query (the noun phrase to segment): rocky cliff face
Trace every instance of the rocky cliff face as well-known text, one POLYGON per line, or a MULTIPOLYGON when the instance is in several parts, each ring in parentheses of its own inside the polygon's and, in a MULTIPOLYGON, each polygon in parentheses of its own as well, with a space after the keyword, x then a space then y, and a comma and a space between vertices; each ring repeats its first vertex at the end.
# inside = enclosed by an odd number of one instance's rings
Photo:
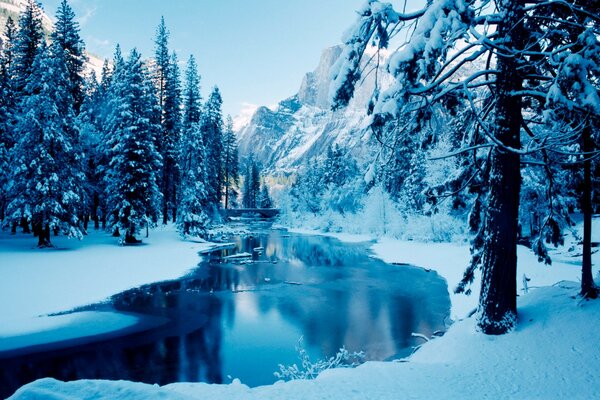
MULTIPOLYGON (((350 150, 354 156, 360 159, 370 152, 368 141, 369 134, 368 121, 365 109, 375 85, 374 73, 369 75, 362 82, 349 106, 345 110, 331 111, 329 93, 331 78, 331 70, 341 53, 341 46, 334 46, 323 51, 318 67, 304 76, 297 94, 281 102, 273 109, 262 107, 258 108, 249 123, 237 132, 241 157, 247 157, 251 154, 272 172, 292 172, 311 158, 323 155, 329 145, 338 144, 350 150)), ((384 81, 389 80, 381 72, 384 81)))

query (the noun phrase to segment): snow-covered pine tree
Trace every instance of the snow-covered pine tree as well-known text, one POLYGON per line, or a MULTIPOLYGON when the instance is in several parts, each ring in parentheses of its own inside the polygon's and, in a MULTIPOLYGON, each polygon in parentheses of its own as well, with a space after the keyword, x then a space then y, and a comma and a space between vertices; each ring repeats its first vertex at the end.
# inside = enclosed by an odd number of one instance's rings
POLYGON ((242 193, 242 203, 244 208, 255 208, 260 207, 261 183, 260 184, 261 179, 260 168, 258 164, 251 155, 246 164, 242 193))
POLYGON ((35 59, 40 45, 44 37, 42 26, 42 11, 36 0, 27 0, 25 10, 20 14, 19 19, 18 28, 15 35, 14 45, 12 49, 13 53, 13 60, 10 73, 13 80, 13 87, 18 96, 21 94, 25 88, 29 76, 32 72, 35 59))
POLYGON ((84 92, 85 80, 84 73, 86 58, 84 47, 84 43, 79 34, 79 23, 77 22, 75 14, 66 0, 62 0, 56 12, 56 20, 51 37, 52 41, 57 42, 64 51, 68 73, 68 77, 70 85, 69 90, 74 101, 74 108, 76 115, 78 115, 84 98, 84 92))
POLYGON ((159 214, 160 194, 157 182, 159 173, 162 167, 161 157, 156 148, 157 138, 160 128, 156 117, 158 109, 154 87, 136 49, 133 49, 130 54, 126 63, 113 73, 110 100, 111 114, 109 118, 107 145, 109 160, 105 175, 108 218, 109 226, 125 232, 125 243, 134 243, 138 241, 135 237, 141 228, 155 225, 159 214))
POLYGON ((180 75, 177 56, 173 53, 169 63, 165 81, 163 110, 162 115, 162 132, 160 148, 163 159, 162 183, 163 205, 163 223, 167 223, 169 214, 175 219, 177 214, 177 187, 178 175, 177 152, 180 145, 182 120, 181 109, 182 105, 180 75))
POLYGON ((273 202, 269 192, 269 188, 266 183, 267 182, 263 182, 260 193, 258 204, 259 207, 262 208, 266 209, 273 208, 273 202))
POLYGON ((453 105, 452 99, 462 99, 471 108, 476 119, 474 129, 484 139, 476 145, 463 146, 454 153, 471 152, 473 160, 481 159, 477 154, 486 153, 485 166, 477 168, 486 175, 485 203, 479 203, 482 207, 479 232, 474 241, 472 262, 459 289, 464 289, 464 283, 473 279, 475 269, 482 269, 482 286, 479 305, 478 327, 487 334, 501 334, 510 330, 516 322, 516 255, 522 156, 560 148, 577 134, 577 128, 564 131, 547 129, 538 137, 533 127, 547 123, 544 118, 558 110, 549 100, 557 100, 572 109, 600 103, 597 99, 597 80, 594 76, 592 64, 580 61, 589 59, 585 54, 589 48, 597 47, 598 39, 594 32, 600 20, 592 0, 578 3, 558 2, 525 3, 515 0, 495 1, 491 3, 431 1, 421 9, 411 13, 397 12, 391 4, 370 0, 359 13, 359 19, 347 37, 345 49, 338 63, 332 95, 336 107, 347 104, 363 71, 361 61, 368 45, 373 43, 380 48, 388 47, 391 35, 408 39, 390 58, 388 68, 397 79, 390 89, 382 93, 375 92, 370 110, 374 112, 374 125, 382 125, 408 111, 421 121, 431 115, 431 104, 439 103, 453 105), (568 96, 555 89, 560 83, 560 70, 564 65, 568 71, 583 71, 576 86, 592 97, 568 96), (479 59, 486 67, 460 76, 465 67, 479 59), (522 133, 531 136, 525 148, 522 133), (485 90, 488 96, 475 96, 478 90, 485 90), (577 35, 564 34, 572 29, 576 29, 577 35), (533 118, 524 113, 534 109, 533 118))
POLYGON ((181 142, 179 159, 180 171, 180 184, 178 193, 179 201, 178 211, 176 221, 177 227, 181 235, 185 237, 190 235, 204 237, 206 234, 210 221, 206 211, 208 208, 208 193, 205 184, 207 182, 205 158, 205 148, 199 123, 195 123, 185 129, 181 142))
POLYGON ((193 124, 201 122, 201 101, 202 99, 200 91, 200 78, 196 61, 194 56, 190 55, 187 64, 185 75, 185 80, 186 82, 184 92, 184 111, 183 124, 184 128, 187 128, 193 124))
POLYGON ((234 130, 233 129, 233 121, 230 115, 228 115, 225 122, 225 128, 223 138, 223 148, 224 154, 223 158, 224 184, 224 190, 225 196, 224 203, 225 209, 228 209, 230 205, 229 198, 237 198, 237 193, 236 188, 239 182, 239 172, 238 153, 237 142, 234 130))
POLYGON ((12 67, 14 38, 16 31, 12 18, 9 15, 4 31, 4 39, 2 49, 0 53, 0 228, 5 218, 6 207, 8 202, 8 184, 10 172, 9 165, 9 149, 13 147, 14 142, 12 125, 16 104, 10 72, 12 67))
POLYGON ((223 135, 222 100, 219 89, 215 86, 204 106, 201 121, 201 127, 203 135, 203 139, 206 149, 206 168, 208 180, 207 184, 209 200, 210 205, 216 208, 220 207, 223 185, 223 135))
MULTIPOLYGON (((168 222, 170 213, 174 206, 173 201, 175 196, 173 183, 176 145, 174 137, 180 135, 180 131, 173 131, 179 128, 177 121, 179 110, 172 116, 174 104, 180 101, 177 97, 179 89, 179 77, 172 73, 178 71, 178 66, 171 66, 168 44, 170 33, 167 28, 163 16, 156 30, 155 43, 155 52, 153 70, 153 79, 155 83, 160 111, 161 134, 158 139, 158 149, 163 159, 163 168, 161 172, 159 181, 162 194, 162 221, 164 225, 168 222)), ((176 213, 171 213, 174 219, 176 213)))
POLYGON ((252 202, 253 195, 252 192, 252 182, 251 165, 252 164, 248 163, 245 168, 244 172, 242 188, 242 204, 243 208, 254 208, 254 204, 252 202))
POLYGON ((208 200, 206 168, 206 154, 202 132, 200 128, 200 81, 195 60, 191 55, 187 66, 184 93, 185 104, 183 120, 184 129, 179 148, 179 174, 178 203, 176 223, 181 236, 193 235, 204 236, 210 222, 207 212, 209 204, 208 200))
POLYGON ((94 229, 98 230, 100 226, 100 221, 104 213, 104 183, 102 176, 102 167, 106 162, 102 148, 102 143, 105 115, 104 109, 105 91, 97 80, 96 75, 92 72, 86 81, 84 92, 84 100, 81 106, 77 121, 81 135, 81 141, 82 149, 85 155, 84 172, 86 177, 85 184, 84 211, 84 227, 86 231, 89 218, 94 222, 94 229))
POLYGON ((69 236, 81 237, 82 231, 77 215, 83 178, 81 167, 82 156, 77 147, 77 132, 74 128, 73 100, 69 91, 68 73, 62 48, 54 45, 48 50, 43 41, 31 69, 31 74, 27 80, 17 120, 16 130, 19 140, 13 149, 11 158, 14 167, 11 179, 11 201, 8 207, 10 216, 14 220, 19 220, 24 215, 32 225, 34 232, 38 237, 38 247, 51 247, 50 231, 62 232, 69 236))

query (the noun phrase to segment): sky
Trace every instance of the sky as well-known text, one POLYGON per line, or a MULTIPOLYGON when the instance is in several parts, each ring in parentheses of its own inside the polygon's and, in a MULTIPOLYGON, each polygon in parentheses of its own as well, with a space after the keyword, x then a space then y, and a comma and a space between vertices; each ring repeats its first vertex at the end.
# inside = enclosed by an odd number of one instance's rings
MULTIPOLYGON (((170 49, 176 51, 182 64, 193 54, 198 62, 203 96, 207 97, 214 85, 219 86, 223 97, 223 112, 234 116, 242 112, 248 112, 258 105, 272 105, 296 93, 305 73, 316 69, 322 49, 341 43, 343 34, 356 19, 356 11, 366 0, 70 0, 80 24, 81 35, 89 52, 102 58, 112 57, 116 43, 120 44, 125 55, 135 46, 145 58, 154 55, 154 36, 162 15, 170 32, 170 49)), ((60 0, 41 0, 46 12, 53 18, 60 0)))

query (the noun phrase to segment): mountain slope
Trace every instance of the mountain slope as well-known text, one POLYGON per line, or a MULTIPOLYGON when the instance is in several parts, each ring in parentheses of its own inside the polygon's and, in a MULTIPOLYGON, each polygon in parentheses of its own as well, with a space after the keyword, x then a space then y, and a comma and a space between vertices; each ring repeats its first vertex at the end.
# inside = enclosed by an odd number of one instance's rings
MULTIPOLYGON (((346 109, 332 112, 329 101, 329 90, 332 68, 341 54, 341 46, 334 46, 323 51, 319 64, 315 70, 306 74, 303 79, 297 94, 280 102, 274 109, 259 107, 248 124, 237 132, 241 157, 253 156, 272 172, 290 173, 312 158, 317 157, 324 153, 329 145, 338 144, 350 150, 353 156, 360 159, 370 152, 368 141, 369 136, 368 121, 365 111, 375 84, 374 74, 368 74, 357 90, 354 98, 346 109)), ((389 76, 381 71, 379 76, 386 82, 390 81, 389 76)))

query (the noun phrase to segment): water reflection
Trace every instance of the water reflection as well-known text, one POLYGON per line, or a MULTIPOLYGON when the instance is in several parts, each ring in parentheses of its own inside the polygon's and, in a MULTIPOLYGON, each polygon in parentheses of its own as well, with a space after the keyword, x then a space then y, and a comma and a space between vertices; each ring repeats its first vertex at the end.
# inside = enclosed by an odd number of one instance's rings
POLYGON ((417 268, 390 266, 368 257, 364 246, 343 244, 330 238, 286 234, 278 230, 251 237, 235 238, 236 248, 209 254, 192 273, 182 279, 143 286, 114 296, 109 304, 92 305, 91 309, 110 309, 166 318, 169 323, 144 332, 59 351, 49 351, 3 359, 0 352, 0 387, 5 397, 22 384, 41 377, 50 376, 63 380, 82 379, 121 379, 162 384, 181 381, 226 382, 236 376, 249 385, 267 384, 274 381, 278 363, 290 364, 298 361, 294 346, 302 335, 305 348, 314 359, 332 356, 342 345, 351 351, 365 351, 368 360, 378 360, 407 355, 418 342, 411 335, 413 331, 432 336, 434 331, 443 329, 449 306, 446 284, 437 274, 417 268), (248 252, 250 257, 231 259, 227 256, 248 252))

